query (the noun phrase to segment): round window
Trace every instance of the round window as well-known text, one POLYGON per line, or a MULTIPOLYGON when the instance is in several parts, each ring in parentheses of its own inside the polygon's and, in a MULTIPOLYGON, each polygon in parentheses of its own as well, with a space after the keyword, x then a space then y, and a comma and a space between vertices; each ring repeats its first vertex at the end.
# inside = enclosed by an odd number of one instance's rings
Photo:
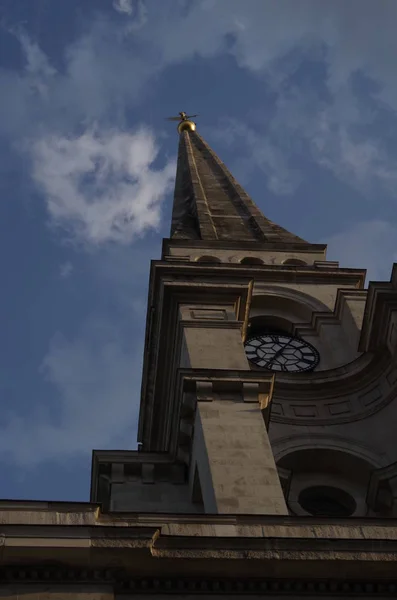
POLYGON ((313 486, 302 491, 299 496, 299 503, 304 510, 314 516, 339 517, 349 517, 356 511, 356 503, 353 497, 343 490, 328 486, 313 486))

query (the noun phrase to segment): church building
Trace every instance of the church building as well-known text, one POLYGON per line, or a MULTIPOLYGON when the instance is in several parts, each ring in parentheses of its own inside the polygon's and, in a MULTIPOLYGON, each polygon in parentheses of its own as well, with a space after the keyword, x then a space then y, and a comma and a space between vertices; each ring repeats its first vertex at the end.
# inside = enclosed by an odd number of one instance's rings
POLYGON ((0 501, 0 600, 126 600, 149 598, 287 598, 397 598, 397 263, 393 267, 390 282, 372 282, 364 289, 365 269, 341 268, 337 262, 327 260, 325 245, 309 243, 266 218, 197 131, 195 123, 184 113, 180 113, 178 158, 170 236, 163 240, 161 260, 151 261, 137 450, 93 450, 90 503, 0 501))

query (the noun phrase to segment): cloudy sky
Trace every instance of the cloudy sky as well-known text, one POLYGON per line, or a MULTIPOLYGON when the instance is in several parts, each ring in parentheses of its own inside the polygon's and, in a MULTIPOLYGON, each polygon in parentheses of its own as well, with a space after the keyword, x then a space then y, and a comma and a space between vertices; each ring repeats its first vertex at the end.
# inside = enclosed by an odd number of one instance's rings
POLYGON ((219 154, 267 216, 309 241, 329 243, 328 259, 341 261, 341 265, 368 269, 368 279, 389 279, 393 261, 397 259, 397 80, 395 76, 397 1, 385 0, 0 0, 0 258, 3 281, 0 299, 0 386, 2 409, 0 416, 0 498, 88 500, 91 448, 135 448, 149 261, 160 256, 161 238, 168 237, 177 145, 175 125, 163 119, 182 110, 199 114, 198 130, 219 154))

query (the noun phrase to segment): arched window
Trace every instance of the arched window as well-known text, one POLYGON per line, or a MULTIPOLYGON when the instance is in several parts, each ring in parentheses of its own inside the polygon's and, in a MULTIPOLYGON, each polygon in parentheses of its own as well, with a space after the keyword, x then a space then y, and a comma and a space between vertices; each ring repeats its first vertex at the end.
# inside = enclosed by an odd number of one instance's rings
POLYGON ((265 332, 270 333, 291 335, 293 331, 293 324, 286 319, 278 316, 258 316, 250 319, 248 326, 248 332, 249 336, 260 335, 265 332))
POLYGON ((196 262, 205 263, 219 263, 222 261, 217 257, 216 257, 209 255, 205 255, 201 256, 196 259, 196 262))
POLYGON ((304 261, 300 259, 295 258, 291 258, 283 261, 282 265, 297 266, 307 266, 307 263, 304 261))
POLYGON ((240 264, 251 265, 262 265, 265 263, 264 262, 261 258, 257 257, 244 257, 240 261, 239 260, 240 264))

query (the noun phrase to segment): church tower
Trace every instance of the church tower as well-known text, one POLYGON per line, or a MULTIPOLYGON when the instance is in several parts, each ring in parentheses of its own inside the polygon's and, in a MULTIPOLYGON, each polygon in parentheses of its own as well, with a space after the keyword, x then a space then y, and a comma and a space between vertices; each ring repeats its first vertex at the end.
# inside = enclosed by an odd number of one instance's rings
POLYGON ((397 333, 396 268, 389 283, 373 283, 364 291, 365 270, 340 268, 337 262, 326 260, 326 245, 309 243, 266 218, 197 131, 194 122, 180 112, 178 160, 170 237, 163 241, 162 258, 151 263, 137 451, 93 451, 91 499, 113 512, 123 512, 284 515, 337 517, 394 516, 397 476, 397 447, 394 441, 397 377, 396 353, 397 333))
POLYGON ((364 270, 338 268, 338 263, 326 260, 326 246, 305 241, 265 218, 200 135, 185 113, 180 113, 178 162, 170 238, 163 241, 162 258, 151 262, 137 451, 93 451, 91 503, 0 500, 0 597, 5 600, 102 600, 228 598, 302 599, 395 598, 397 591, 397 452, 396 436, 397 358, 397 263, 388 282, 373 282, 364 290, 364 270))

